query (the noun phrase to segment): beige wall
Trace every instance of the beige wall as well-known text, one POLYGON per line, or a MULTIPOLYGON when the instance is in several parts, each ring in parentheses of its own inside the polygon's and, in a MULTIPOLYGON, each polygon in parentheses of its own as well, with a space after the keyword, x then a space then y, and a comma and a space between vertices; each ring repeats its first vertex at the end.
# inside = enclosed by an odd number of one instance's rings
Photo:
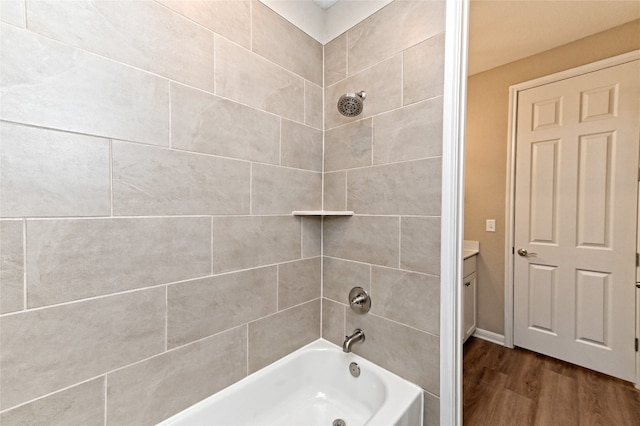
POLYGON ((491 70, 470 76, 468 82, 465 187, 465 239, 480 241, 480 254, 478 260, 477 320, 479 328, 499 334, 504 334, 504 291, 505 205, 507 149, 508 106, 509 86, 627 52, 640 48, 640 19, 615 28, 491 70), (485 219, 496 218, 496 233, 485 232, 485 219))
POLYGON ((363 328, 366 342, 354 346, 353 351, 425 388, 426 424, 439 424, 439 364, 440 240, 443 64, 444 54, 444 2, 400 1, 392 3, 325 46, 325 209, 354 210, 354 217, 325 219, 323 239, 323 336, 337 344, 356 328, 363 328), (341 94, 365 89, 367 96, 361 116, 349 119, 339 115, 335 105, 341 94), (357 284, 371 291, 372 309, 367 315, 358 315, 347 306, 347 297, 350 289, 357 284))
POLYGON ((152 424, 221 389, 322 335, 337 344, 358 325, 368 337, 355 351, 425 388, 427 425, 439 424, 439 317, 440 209, 444 2, 396 1, 348 32, 325 47, 326 65, 323 76, 323 47, 257 1, 199 2, 76 2, 8 0, 2 2, 0 148, 0 335, 1 424, 152 424), (346 121, 334 109, 339 93, 367 90, 364 116, 346 121), (324 194, 325 209, 353 209, 355 217, 325 219, 323 257, 320 219, 291 217, 291 210, 320 209, 324 194), (371 290, 374 308, 369 315, 355 316, 344 302, 353 284, 371 290))

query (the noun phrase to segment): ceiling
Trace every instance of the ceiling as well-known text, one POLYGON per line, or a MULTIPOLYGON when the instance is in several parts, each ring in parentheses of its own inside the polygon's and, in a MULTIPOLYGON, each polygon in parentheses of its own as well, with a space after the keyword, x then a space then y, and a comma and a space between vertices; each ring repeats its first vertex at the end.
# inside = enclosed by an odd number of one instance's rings
POLYGON ((321 8, 323 9, 327 9, 339 0, 313 0, 313 2, 321 8))
POLYGON ((475 74, 559 46, 636 19, 640 18, 640 1, 608 0, 535 0, 471 0, 469 26, 469 74, 475 74))
MULTIPOLYGON (((469 40, 469 58, 468 69, 470 75, 518 60, 640 18, 640 0, 471 0, 470 7, 469 40)), ((324 44, 386 5, 392 0, 260 0, 317 40, 324 44)))

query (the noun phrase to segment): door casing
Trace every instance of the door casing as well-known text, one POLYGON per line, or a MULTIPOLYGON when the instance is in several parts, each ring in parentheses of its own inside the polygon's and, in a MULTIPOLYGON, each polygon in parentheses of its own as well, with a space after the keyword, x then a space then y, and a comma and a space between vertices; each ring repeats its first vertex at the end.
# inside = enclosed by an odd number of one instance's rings
MULTIPOLYGON (((609 58, 589 64, 514 85, 509 87, 509 109, 507 163, 507 178, 505 216, 505 273, 504 304, 505 308, 504 317, 504 346, 514 348, 514 255, 513 250, 514 246, 515 216, 515 175, 517 100, 519 92, 525 90, 614 66, 640 59, 640 49, 624 54, 609 58)), ((640 372, 636 371, 636 385, 640 384, 640 372)))

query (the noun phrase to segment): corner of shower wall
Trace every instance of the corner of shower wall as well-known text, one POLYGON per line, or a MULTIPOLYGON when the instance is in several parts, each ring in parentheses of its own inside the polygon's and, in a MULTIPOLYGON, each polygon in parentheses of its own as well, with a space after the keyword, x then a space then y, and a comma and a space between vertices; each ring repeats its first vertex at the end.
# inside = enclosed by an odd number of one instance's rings
POLYGON ((425 424, 439 424, 439 397, 440 233, 442 126, 445 8, 445 1, 395 1, 325 45, 324 92, 324 178, 323 197, 325 210, 353 210, 354 217, 323 218, 323 257, 322 337, 338 345, 356 328, 364 329, 367 337, 365 344, 354 346, 354 352, 419 385, 425 390, 425 424), (367 92, 362 115, 348 119, 337 112, 336 103, 343 93, 367 92), (371 313, 358 315, 348 307, 347 296, 353 286, 360 286, 368 290, 372 298, 371 313))

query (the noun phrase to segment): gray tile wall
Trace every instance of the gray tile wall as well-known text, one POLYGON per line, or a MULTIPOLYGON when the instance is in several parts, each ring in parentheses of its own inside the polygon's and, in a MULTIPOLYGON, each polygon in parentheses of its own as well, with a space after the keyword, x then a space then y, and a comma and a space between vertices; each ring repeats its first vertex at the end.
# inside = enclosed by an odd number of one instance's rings
POLYGON ((1 1, 0 134, 0 421, 4 424, 152 425, 320 336, 321 230, 319 219, 292 217, 291 210, 320 209, 322 200, 322 45, 256 1, 1 1), (268 31, 277 27, 277 39, 268 31))
POLYGON ((4 424, 153 424, 321 336, 337 344, 357 326, 367 331, 367 341, 354 351, 424 387, 430 424, 438 424, 440 190, 444 1, 396 1, 323 47, 257 1, 166 0, 130 2, 91 1, 76 2, 5 0, 0 6, 0 83, 3 93, 0 115, 0 387, 0 421, 4 424), (369 92, 362 117, 346 119, 334 110, 338 95, 360 90, 369 92), (371 291, 375 308, 367 316, 355 316, 345 303, 348 290, 357 284, 371 291), (292 218, 290 210, 356 210, 354 218, 292 218))
POLYGON ((354 351, 422 387, 425 391, 427 424, 439 424, 438 396, 439 392, 440 238, 443 70, 444 52, 444 1, 395 1, 325 45, 325 176, 323 189, 325 209, 354 210, 354 217, 324 219, 322 336, 338 345, 356 328, 362 328, 366 336, 365 343, 354 345, 354 351), (358 118, 345 118, 337 112, 335 105, 340 94, 361 91, 367 92, 363 113, 358 118), (349 289, 356 285, 368 289, 372 298, 372 310, 366 315, 356 315, 347 305, 349 289))

